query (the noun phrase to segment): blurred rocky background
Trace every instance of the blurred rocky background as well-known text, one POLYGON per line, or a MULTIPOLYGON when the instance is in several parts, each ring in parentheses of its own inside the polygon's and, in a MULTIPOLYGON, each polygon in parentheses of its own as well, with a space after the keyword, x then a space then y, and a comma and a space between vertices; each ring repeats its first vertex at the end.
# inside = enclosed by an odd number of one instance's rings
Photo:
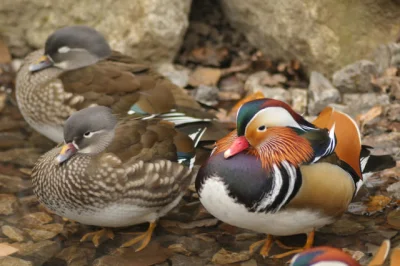
MULTIPOLYGON (((47 36, 57 28, 73 24, 85 24, 96 28, 104 34, 113 48, 134 57, 140 62, 151 62, 160 72, 185 89, 200 102, 208 106, 227 127, 234 127, 237 108, 243 99, 254 99, 266 96, 284 101, 292 105, 296 111, 312 119, 328 104, 351 115, 360 126, 364 144, 374 146, 376 154, 391 154, 398 162, 397 167, 372 176, 352 204, 347 214, 335 224, 321 229, 316 238, 316 245, 330 245, 344 249, 364 265, 384 239, 391 239, 393 248, 400 245, 400 6, 397 0, 334 1, 330 0, 289 1, 235 0, 145 0, 95 1, 1 0, 0 5, 0 265, 60 265, 64 266, 103 265, 225 265, 255 266, 260 265, 285 265, 285 260, 264 259, 258 255, 250 256, 247 252, 248 245, 263 235, 229 226, 216 220, 202 208, 193 189, 189 191, 179 208, 160 221, 152 244, 142 252, 134 253, 132 249, 119 249, 118 246, 134 232, 146 228, 140 226, 118 231, 115 240, 106 242, 96 250, 91 243, 79 243, 79 238, 91 228, 61 219, 40 206, 32 192, 29 175, 35 159, 55 145, 32 130, 20 115, 14 97, 15 74, 24 56, 31 51, 43 46, 47 36)), ((283 238, 287 245, 303 245, 304 237, 283 238)))

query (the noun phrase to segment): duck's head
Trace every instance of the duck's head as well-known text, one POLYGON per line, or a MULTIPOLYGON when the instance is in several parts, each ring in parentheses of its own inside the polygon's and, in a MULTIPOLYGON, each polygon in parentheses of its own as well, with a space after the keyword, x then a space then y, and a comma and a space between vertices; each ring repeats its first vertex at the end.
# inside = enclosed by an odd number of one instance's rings
POLYGON ((63 163, 77 153, 86 154, 96 154, 104 151, 113 139, 116 125, 117 125, 117 118, 112 113, 110 108, 102 106, 95 106, 83 109, 74 113, 66 120, 64 128, 64 145, 56 159, 58 163, 63 163))
POLYGON ((284 133, 288 131, 284 129, 306 130, 315 127, 292 109, 289 105, 279 100, 265 98, 248 102, 241 106, 237 114, 237 137, 230 147, 224 152, 224 157, 228 158, 247 149, 250 146, 258 149, 269 140, 270 142, 273 141, 273 137, 280 132, 284 133))
POLYGON ((337 266, 360 266, 360 264, 347 254, 344 252, 338 249, 330 247, 316 247, 296 255, 291 261, 290 266, 337 266))
POLYGON ((99 61, 110 56, 112 51, 104 37, 97 30, 86 26, 79 25, 75 26, 70 26, 59 29, 49 36, 45 44, 44 55, 36 62, 29 66, 29 72, 36 72, 51 67, 56 67, 65 70, 71 70, 76 69, 94 64, 99 61))

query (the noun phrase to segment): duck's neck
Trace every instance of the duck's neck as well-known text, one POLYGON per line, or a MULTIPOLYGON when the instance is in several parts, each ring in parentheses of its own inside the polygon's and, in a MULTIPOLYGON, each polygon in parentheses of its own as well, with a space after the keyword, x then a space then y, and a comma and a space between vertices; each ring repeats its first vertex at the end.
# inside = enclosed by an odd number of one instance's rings
MULTIPOLYGON (((58 132, 61 128, 61 138, 62 136, 62 126, 63 122, 74 110, 67 106, 65 102, 72 99, 73 94, 64 92, 62 82, 58 78, 63 71, 60 69, 53 67, 34 73, 29 71, 29 65, 37 61, 43 53, 42 51, 35 51, 26 58, 17 76, 16 85, 16 95, 20 111, 28 123, 39 132, 45 135, 47 135, 40 131, 47 130, 42 127, 50 125, 55 128, 49 129, 50 131, 54 130, 58 132)), ((48 136, 50 138, 58 142, 58 137, 55 139, 48 136)))

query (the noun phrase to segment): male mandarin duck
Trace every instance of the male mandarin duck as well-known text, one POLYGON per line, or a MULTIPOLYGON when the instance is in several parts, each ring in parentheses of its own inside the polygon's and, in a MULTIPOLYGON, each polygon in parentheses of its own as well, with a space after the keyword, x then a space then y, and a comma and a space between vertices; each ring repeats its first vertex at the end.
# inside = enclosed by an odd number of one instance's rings
POLYGON ((384 162, 387 167, 394 167, 394 160, 391 156, 375 157, 370 155, 368 149, 361 147, 360 133, 354 121, 348 116, 329 107, 325 109, 313 123, 307 121, 284 102, 272 99, 265 98, 248 102, 241 106, 237 114, 237 129, 218 141, 210 158, 199 170, 195 185, 202 204, 212 215, 229 224, 267 234, 267 239, 250 245, 250 253, 263 243, 260 254, 267 257, 273 241, 273 236, 284 236, 304 233, 308 234, 307 241, 304 247, 273 257, 279 258, 302 251, 311 247, 313 243, 315 229, 333 222, 344 213, 362 183, 362 168, 360 162, 360 153, 366 154, 363 158, 363 167, 372 170, 377 161, 384 162))
MULTIPOLYGON (((17 75, 16 82, 16 95, 19 108, 24 118, 36 131, 58 143, 63 141, 63 122, 75 111, 94 105, 108 106, 117 114, 145 115, 152 114, 161 116, 167 112, 168 120, 179 125, 192 122, 207 123, 209 128, 202 140, 215 140, 222 137, 220 127, 215 121, 210 121, 214 117, 207 112, 181 88, 175 85, 148 65, 136 63, 133 58, 112 50, 103 36, 95 29, 85 26, 69 26, 57 30, 49 36, 45 44, 45 48, 33 52, 26 57, 17 75)), ((191 124, 187 132, 195 134, 199 128, 191 124)))
POLYGON ((146 222, 150 223, 148 231, 122 245, 126 247, 141 242, 141 246, 136 250, 141 250, 149 243, 157 220, 177 205, 189 186, 194 180, 196 172, 192 168, 196 141, 204 131, 200 132, 192 139, 175 128, 174 123, 150 117, 139 119, 132 117, 117 118, 109 107, 97 106, 83 109, 74 113, 65 123, 64 132, 64 145, 56 147, 39 158, 32 171, 33 190, 41 203, 60 216, 85 224, 105 227, 100 231, 84 235, 82 241, 92 238, 93 243, 98 246, 102 237, 114 238, 110 227, 124 227, 146 222))
MULTIPOLYGON (((350 255, 339 249, 326 246, 319 247, 313 248, 298 254, 291 260, 290 266, 361 266, 357 261, 353 259, 350 255)), ((389 253, 390 249, 390 240, 385 240, 380 247, 375 255, 368 264, 368 266, 380 266, 384 265, 386 259, 389 253)), ((398 249, 393 249, 392 254, 390 260, 390 265, 395 266, 400 265, 400 249, 396 248, 398 249)))

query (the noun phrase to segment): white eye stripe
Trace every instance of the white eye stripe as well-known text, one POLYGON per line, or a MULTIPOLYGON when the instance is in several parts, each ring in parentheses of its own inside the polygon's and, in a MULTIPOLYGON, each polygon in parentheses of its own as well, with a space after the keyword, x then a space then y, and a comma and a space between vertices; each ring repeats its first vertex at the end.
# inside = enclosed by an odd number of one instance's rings
POLYGON ((84 132, 84 137, 86 138, 90 138, 95 134, 92 132, 86 132, 85 134, 84 132))
POLYGON ((87 138, 91 138, 93 135, 98 134, 104 132, 104 130, 98 130, 100 131, 95 131, 91 132, 89 131, 83 134, 84 137, 87 138))
POLYGON ((66 53, 70 51, 71 49, 71 48, 67 46, 62 46, 64 47, 60 47, 58 50, 58 53, 66 53))

